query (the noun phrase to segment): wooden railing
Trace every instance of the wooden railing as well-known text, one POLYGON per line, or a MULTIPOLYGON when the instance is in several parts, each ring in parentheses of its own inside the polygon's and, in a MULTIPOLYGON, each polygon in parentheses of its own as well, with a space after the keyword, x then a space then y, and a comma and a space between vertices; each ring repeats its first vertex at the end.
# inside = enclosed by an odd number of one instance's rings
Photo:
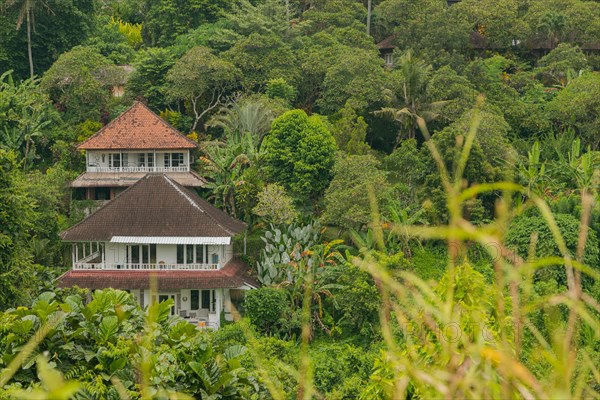
POLYGON ((220 264, 178 264, 156 263, 151 264, 149 263, 96 263, 76 262, 72 268, 76 270, 215 270, 220 269, 220 264))
POLYGON ((164 167, 156 166, 152 167, 138 166, 116 167, 109 167, 87 166, 87 172, 100 172, 117 173, 121 172, 125 173, 146 172, 189 172, 189 165, 184 166, 170 167, 164 167))

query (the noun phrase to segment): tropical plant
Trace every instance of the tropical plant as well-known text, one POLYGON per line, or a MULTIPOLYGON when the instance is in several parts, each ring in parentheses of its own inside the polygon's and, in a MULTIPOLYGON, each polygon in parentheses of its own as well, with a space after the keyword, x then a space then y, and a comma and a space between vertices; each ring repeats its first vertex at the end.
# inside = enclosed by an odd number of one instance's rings
POLYGON ((371 215, 372 201, 379 203, 385 202, 390 191, 390 186, 387 181, 385 172, 381 170, 381 164, 373 155, 357 155, 347 156, 340 153, 333 168, 334 177, 325 192, 324 199, 325 208, 322 217, 324 223, 342 227, 359 229, 366 225, 372 220, 371 215), (372 192, 369 190, 377 190, 372 192))
MULTIPOLYGON (((475 140, 477 121, 476 117, 452 170, 448 168, 433 141, 425 142, 437 162, 449 210, 449 226, 406 226, 406 232, 420 239, 442 239, 448 244, 448 267, 444 278, 434 288, 411 272, 392 273, 372 258, 354 259, 356 264, 373 275, 374 279, 379 282, 383 305, 380 310, 382 334, 387 347, 386 360, 377 373, 388 388, 377 391, 379 398, 404 398, 415 395, 426 399, 440 396, 477 398, 536 397, 556 396, 569 397, 594 396, 595 386, 600 384, 592 358, 598 356, 593 344, 600 339, 598 334, 582 348, 578 345, 580 326, 594 326, 598 319, 597 301, 582 292, 580 274, 596 280, 600 277, 596 270, 584 264, 587 234, 585 226, 577 236, 576 246, 567 245, 555 217, 542 199, 526 188, 509 182, 491 182, 465 187, 461 178, 475 140), (498 190, 505 191, 497 208, 508 215, 523 209, 509 210, 514 192, 526 194, 529 204, 538 209, 561 256, 525 259, 508 248, 503 242, 504 229, 498 229, 498 223, 507 223, 507 216, 503 214, 491 224, 478 228, 465 218, 463 203, 483 192, 492 192, 498 190), (492 258, 495 274, 492 284, 487 284, 485 278, 464 261, 460 249, 463 241, 473 241, 483 246, 492 258), (559 264, 565 269, 566 287, 548 286, 543 298, 536 294, 533 273, 559 264)), ((592 201, 582 200, 582 215, 589 215, 592 201)), ((419 119, 419 125, 426 133, 424 121, 419 119)), ((587 225, 587 217, 582 217, 582 223, 587 225)))
POLYGON ((218 113, 212 116, 210 120, 206 123, 206 127, 220 127, 226 132, 240 134, 248 134, 254 138, 257 147, 259 147, 265 134, 271 129, 271 125, 275 116, 275 112, 266 102, 259 100, 246 100, 238 99, 232 102, 227 106, 220 109, 218 113))
POLYGON ((398 134, 395 145, 399 144, 405 134, 410 140, 415 137, 418 126, 417 122, 420 117, 427 122, 435 120, 441 117, 440 112, 449 102, 445 100, 439 101, 429 102, 426 96, 426 86, 432 70, 432 66, 425 63, 414 56, 412 51, 408 49, 398 60, 396 70, 393 75, 397 81, 397 88, 395 93, 389 93, 393 107, 385 107, 375 112, 375 115, 379 115, 391 117, 396 121, 400 123, 402 127, 398 134))
POLYGON ((217 350, 210 343, 205 335, 188 322, 170 315, 173 300, 151 304, 146 311, 142 310, 133 297, 125 291, 109 290, 97 290, 86 305, 79 294, 66 295, 62 300, 52 292, 44 293, 35 300, 31 308, 21 307, 0 314, 0 329, 3 333, 0 345, 3 357, 0 365, 4 367, 0 376, 0 395, 12 397, 29 398, 35 393, 45 399, 68 398, 76 392, 76 398, 104 398, 111 399, 135 397, 148 398, 165 396, 169 398, 188 398, 184 393, 203 398, 247 398, 258 390, 257 382, 242 366, 240 360, 246 349, 242 346, 236 345, 217 350), (42 388, 35 388, 36 377, 33 369, 36 359, 42 388), (48 355, 48 362, 57 370, 48 370, 43 358, 37 356, 43 353, 48 355))
POLYGON ((566 16, 564 14, 553 11, 549 11, 542 15, 537 26, 538 31, 543 34, 545 39, 549 41, 550 48, 553 49, 557 46, 561 35, 566 26, 567 20, 566 16))
POLYGON ((31 167, 36 156, 36 144, 43 139, 47 142, 51 126, 56 124, 59 119, 48 98, 41 91, 39 87, 39 80, 29 79, 17 84, 12 77, 12 72, 8 71, 0 76, 0 148, 14 152, 22 157, 22 166, 24 170, 31 167))
POLYGON ((523 162, 519 164, 519 173, 527 185, 530 191, 540 191, 547 186, 545 180, 547 179, 546 172, 546 164, 540 160, 540 144, 536 140, 528 153, 527 162, 523 162))
POLYGON ((314 199, 324 191, 330 182, 335 156, 336 144, 332 135, 318 116, 308 116, 303 110, 293 110, 285 113, 276 119, 269 134, 265 138, 264 145, 260 148, 265 150, 266 171, 272 181, 280 183, 293 194, 304 197, 308 196, 314 199))
POLYGON ((203 154, 200 158, 200 169, 208 179, 207 188, 212 189, 211 197, 217 205, 225 208, 231 215, 236 216, 237 212, 235 194, 238 187, 244 183, 244 171, 260 162, 265 154, 264 150, 257 147, 257 138, 250 133, 233 131, 226 131, 224 140, 205 141, 200 144, 200 148, 203 154))
POLYGON ((266 232, 261 238, 265 245, 261 252, 260 260, 257 264, 258 280, 265 285, 271 285, 278 284, 285 280, 293 281, 292 272, 288 264, 293 260, 297 261, 301 258, 303 253, 317 243, 320 237, 320 226, 318 222, 314 222, 303 226, 299 224, 291 224, 283 230, 272 225, 270 230, 266 232))

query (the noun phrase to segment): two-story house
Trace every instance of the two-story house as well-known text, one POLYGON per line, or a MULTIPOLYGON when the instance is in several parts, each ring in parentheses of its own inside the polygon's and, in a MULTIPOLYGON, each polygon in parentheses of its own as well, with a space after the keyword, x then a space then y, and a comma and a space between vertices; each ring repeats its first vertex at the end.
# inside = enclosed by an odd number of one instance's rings
POLYGON ((139 176, 127 181, 131 187, 108 186, 111 199, 81 222, 61 233, 62 241, 71 244, 73 268, 59 278, 59 287, 77 286, 93 290, 112 287, 127 290, 144 306, 152 302, 171 298, 175 301, 170 313, 184 316, 213 328, 219 328, 221 312, 230 320, 231 296, 239 296, 243 290, 259 286, 247 273, 246 264, 234 256, 233 237, 244 232, 246 228, 244 223, 217 209, 198 195, 189 183, 196 175, 191 173, 189 166, 191 141, 166 124, 157 122, 161 119, 139 102, 87 141, 85 146, 94 149, 87 152, 88 170, 79 180, 87 174, 103 174, 102 181, 112 185, 120 180, 123 168, 140 169, 139 176), (103 169, 97 172, 89 171, 90 167, 103 169), (135 133, 128 139, 130 134, 126 127, 135 133), (98 143, 106 149, 97 149, 98 143), (143 136, 139 127, 144 126, 143 136))
POLYGON ((190 168, 191 152, 198 146, 195 142, 181 134, 174 128, 159 117, 140 101, 136 103, 76 148, 86 152, 86 171, 71 183, 75 200, 109 200, 149 173, 165 173, 171 178, 185 187, 202 187, 206 182, 190 168))

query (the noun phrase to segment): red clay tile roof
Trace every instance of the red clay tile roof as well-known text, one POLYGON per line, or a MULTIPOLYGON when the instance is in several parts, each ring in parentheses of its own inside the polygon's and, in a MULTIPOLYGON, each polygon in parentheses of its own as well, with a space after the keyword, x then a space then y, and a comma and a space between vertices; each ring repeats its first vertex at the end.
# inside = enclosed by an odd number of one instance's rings
POLYGON ((259 285, 253 278, 249 276, 246 264, 238 258, 232 258, 221 270, 189 271, 158 270, 154 271, 130 270, 70 270, 58 278, 58 287, 65 287, 77 286, 82 288, 95 289, 111 288, 120 289, 149 289, 151 279, 157 278, 158 290, 183 289, 206 289, 229 288, 238 288, 245 285, 259 287, 259 285))
POLYGON ((110 241, 113 236, 162 236, 185 237, 230 237, 242 232, 246 228, 246 224, 233 218, 224 212, 216 208, 192 191, 180 185, 165 174, 148 174, 82 221, 59 235, 65 241, 110 241))
POLYGON ((135 102, 131 107, 101 129, 95 134, 77 147, 81 150, 106 149, 192 149, 197 147, 196 143, 183 135, 153 112, 141 102, 135 102))

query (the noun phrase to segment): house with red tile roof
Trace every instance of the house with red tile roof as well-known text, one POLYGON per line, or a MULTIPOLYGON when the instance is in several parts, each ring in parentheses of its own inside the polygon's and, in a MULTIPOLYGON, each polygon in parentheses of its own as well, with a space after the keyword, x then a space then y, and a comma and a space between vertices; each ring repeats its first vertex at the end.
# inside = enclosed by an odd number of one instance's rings
POLYGON ((143 307, 151 302, 173 299, 174 304, 170 312, 199 321, 213 328, 219 328, 221 312, 230 319, 232 291, 238 297, 241 291, 258 287, 258 283, 249 275, 245 263, 233 255, 233 238, 245 231, 246 225, 214 207, 191 190, 186 188, 164 173, 148 174, 79 223, 61 233, 62 240, 72 245, 72 269, 59 277, 59 288, 76 286, 91 289, 113 288, 129 290, 143 307))
POLYGON ((219 328, 222 313, 231 320, 231 299, 241 297, 244 290, 258 287, 258 283, 249 275, 245 263, 234 255, 233 238, 245 232, 246 225, 213 206, 197 194, 193 188, 203 185, 204 180, 190 170, 190 151, 196 147, 195 143, 178 132, 141 103, 137 103, 79 146, 86 154, 87 171, 75 180, 71 186, 92 188, 95 195, 102 188, 109 188, 106 202, 80 222, 60 234, 63 242, 71 244, 72 268, 57 280, 60 287, 76 286, 92 290, 110 288, 127 290, 144 306, 156 301, 173 300, 172 312, 208 327, 219 328), (91 182, 89 186, 81 186, 86 182, 91 182))
POLYGON ((136 182, 148 173, 165 173, 184 187, 203 187, 205 183, 204 179, 190 169, 191 153, 197 147, 197 143, 183 135, 140 102, 135 102, 134 105, 120 115, 76 148, 86 153, 86 171, 74 180, 70 185, 75 191, 75 198, 83 200, 109 200, 136 182))

